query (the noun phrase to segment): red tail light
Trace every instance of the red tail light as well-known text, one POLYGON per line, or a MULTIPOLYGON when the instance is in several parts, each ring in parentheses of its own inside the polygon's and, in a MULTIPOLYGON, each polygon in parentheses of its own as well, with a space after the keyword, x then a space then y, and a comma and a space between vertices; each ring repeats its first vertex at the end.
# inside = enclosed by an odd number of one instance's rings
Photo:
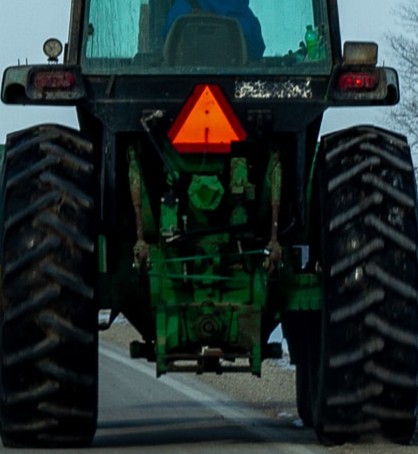
POLYGON ((35 74, 33 83, 36 89, 43 91, 44 90, 63 90, 73 88, 76 84, 76 77, 72 72, 68 71, 46 71, 44 72, 40 72, 35 74))
POLYGON ((357 73, 351 72, 341 74, 339 80, 339 86, 341 90, 346 91, 356 91, 373 90, 377 87, 378 83, 378 78, 376 74, 368 73, 357 73))

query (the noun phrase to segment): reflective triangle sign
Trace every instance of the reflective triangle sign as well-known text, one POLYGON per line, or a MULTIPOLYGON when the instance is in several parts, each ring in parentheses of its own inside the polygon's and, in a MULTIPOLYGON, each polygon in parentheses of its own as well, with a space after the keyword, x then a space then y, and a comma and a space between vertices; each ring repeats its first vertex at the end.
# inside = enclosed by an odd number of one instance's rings
POLYGON ((193 93, 187 101, 171 128, 168 135, 174 148, 181 153, 229 153, 231 150, 231 143, 237 141, 242 141, 246 139, 247 134, 240 124, 228 101, 222 92, 219 86, 206 84, 207 85, 197 85, 193 93))

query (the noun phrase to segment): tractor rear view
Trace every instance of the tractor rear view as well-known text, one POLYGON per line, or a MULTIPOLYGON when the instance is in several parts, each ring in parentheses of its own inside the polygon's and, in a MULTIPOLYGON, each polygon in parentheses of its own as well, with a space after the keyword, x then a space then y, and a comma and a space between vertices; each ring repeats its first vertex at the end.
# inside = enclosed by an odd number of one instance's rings
POLYGON ((94 437, 97 419, 97 330, 108 328, 121 312, 140 333, 131 346, 131 356, 155 361, 157 377, 170 372, 220 373, 247 372, 260 377, 262 361, 276 353, 267 340, 281 322, 297 372, 297 403, 300 416, 323 443, 341 443, 376 435, 407 444, 414 434, 416 419, 418 356, 417 247, 417 208, 416 187, 410 151, 405 137, 373 126, 358 126, 318 138, 323 114, 329 106, 395 105, 399 99, 397 74, 393 69, 377 67, 377 47, 374 43, 350 42, 341 47, 336 0, 262 0, 240 1, 100 0, 72 0, 70 33, 62 64, 57 61, 63 45, 52 38, 43 45, 50 63, 7 68, 3 78, 2 101, 9 104, 76 106, 80 130, 53 124, 39 125, 8 135, 2 170, 0 248, 1 278, 0 368, 1 384, 1 433, 4 446, 61 447, 89 445, 94 437), (98 323, 98 311, 105 309, 111 314, 105 322, 98 323))

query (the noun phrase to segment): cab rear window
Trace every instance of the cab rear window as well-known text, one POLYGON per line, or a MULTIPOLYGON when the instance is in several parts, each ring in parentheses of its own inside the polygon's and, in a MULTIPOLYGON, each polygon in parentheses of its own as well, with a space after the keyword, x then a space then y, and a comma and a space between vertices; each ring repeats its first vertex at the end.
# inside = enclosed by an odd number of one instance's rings
POLYGON ((330 46, 327 13, 325 0, 169 0, 88 0, 84 33, 83 69, 85 73, 114 74, 285 74, 322 74, 329 73, 331 66, 330 46))

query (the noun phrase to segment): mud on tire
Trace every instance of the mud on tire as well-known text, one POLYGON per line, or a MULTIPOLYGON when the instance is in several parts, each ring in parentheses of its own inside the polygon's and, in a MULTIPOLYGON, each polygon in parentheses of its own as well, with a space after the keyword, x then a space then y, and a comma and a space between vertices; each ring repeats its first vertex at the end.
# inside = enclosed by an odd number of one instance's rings
POLYGON ((416 185, 409 147, 403 137, 372 127, 358 127, 324 137, 318 161, 322 236, 322 264, 324 279, 324 294, 323 333, 318 393, 314 410, 314 426, 319 437, 323 442, 340 443, 363 435, 378 434, 397 442, 408 443, 414 433, 416 421, 418 354, 417 348, 418 324, 417 286, 418 282, 417 249, 418 230, 417 221, 416 185))
POLYGON ((8 136, 2 175, 2 216, 0 253, 2 273, 0 340, 1 408, 1 432, 4 446, 45 447, 63 447, 89 445, 95 432, 97 415, 97 312, 94 288, 96 277, 95 245, 94 170, 92 145, 74 130, 52 125, 33 127, 8 136))

